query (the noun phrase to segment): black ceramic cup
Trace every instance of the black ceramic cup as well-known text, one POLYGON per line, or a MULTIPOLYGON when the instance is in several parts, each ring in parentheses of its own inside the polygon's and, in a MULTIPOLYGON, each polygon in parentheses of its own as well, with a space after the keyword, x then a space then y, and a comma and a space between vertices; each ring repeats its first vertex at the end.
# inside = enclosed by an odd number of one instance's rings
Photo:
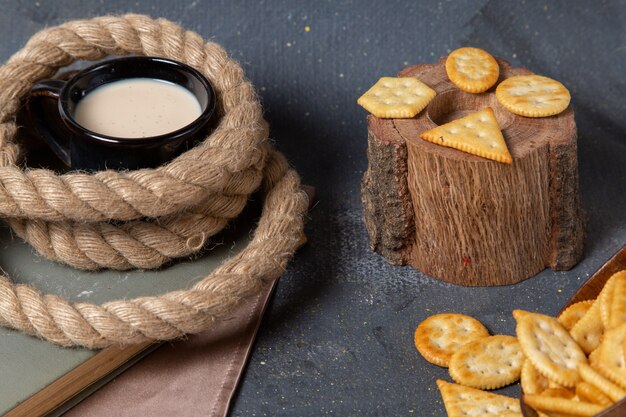
POLYGON ((208 132, 216 101, 215 93, 209 81, 200 73, 187 65, 167 59, 154 57, 125 57, 102 62, 78 72, 67 81, 55 80, 48 80, 37 83, 32 87, 29 102, 30 114, 39 134, 61 160, 72 169, 92 171, 106 169, 135 169, 156 167, 172 159, 186 150, 197 140, 203 139, 208 132), (73 116, 77 104, 87 95, 98 87, 111 82, 131 79, 134 78, 148 78, 170 82, 186 88, 195 96, 201 106, 201 115, 189 124, 175 131, 156 136, 137 138, 113 137, 91 131, 77 123, 73 116))

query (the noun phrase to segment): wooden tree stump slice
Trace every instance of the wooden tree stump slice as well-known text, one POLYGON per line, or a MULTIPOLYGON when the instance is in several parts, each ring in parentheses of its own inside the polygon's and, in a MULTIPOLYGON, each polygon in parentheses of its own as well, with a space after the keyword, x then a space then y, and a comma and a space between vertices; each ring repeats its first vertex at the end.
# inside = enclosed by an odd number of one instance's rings
MULTIPOLYGON (((466 94, 450 82, 445 71, 443 56, 437 64, 412 66, 401 71, 400 76, 415 76, 437 91, 437 95, 422 112, 412 119, 380 119, 373 116, 368 117, 368 168, 361 183, 365 222, 372 248, 394 264, 409 264, 437 279, 463 285, 503 285, 519 282, 549 267, 555 270, 570 269, 582 256, 583 218, 578 181, 576 127, 571 106, 559 115, 543 118, 528 118, 512 114, 501 106, 494 95, 495 87, 482 94, 466 94), (513 159, 510 166, 421 140, 418 136, 425 131, 486 107, 493 109, 513 159)), ((501 81, 513 75, 530 74, 529 70, 512 68, 507 62, 499 59, 501 81)))

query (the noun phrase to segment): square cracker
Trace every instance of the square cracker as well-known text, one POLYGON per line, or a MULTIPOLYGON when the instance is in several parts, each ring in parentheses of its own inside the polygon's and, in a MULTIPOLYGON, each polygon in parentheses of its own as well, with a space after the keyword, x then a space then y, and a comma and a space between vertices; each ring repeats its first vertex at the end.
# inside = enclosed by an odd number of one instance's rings
POLYGON ((493 417, 522 417, 519 400, 505 396, 492 393, 440 380, 436 380, 437 384, 443 399, 446 410, 449 417, 465 417, 470 416, 493 417))
POLYGON ((418 79, 414 77, 383 77, 357 100, 357 103, 363 107, 376 117, 383 118, 412 118, 421 112, 436 95, 436 92, 418 79))
POLYGON ((453 148, 478 156, 509 164, 513 162, 501 131, 492 109, 488 107, 482 110, 424 132, 419 136, 423 139, 444 146, 453 148))

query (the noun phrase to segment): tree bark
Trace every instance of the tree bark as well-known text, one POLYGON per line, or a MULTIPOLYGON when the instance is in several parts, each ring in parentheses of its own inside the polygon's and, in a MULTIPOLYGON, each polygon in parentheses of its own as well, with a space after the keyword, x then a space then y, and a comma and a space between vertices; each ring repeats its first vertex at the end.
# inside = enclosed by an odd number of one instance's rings
MULTIPOLYGON (((501 107, 494 95, 495 87, 482 94, 466 94, 449 81, 444 68, 445 56, 436 65, 418 65, 401 70, 400 76, 415 76, 437 91, 437 95, 423 112, 411 119, 379 119, 373 116, 368 117, 368 168, 362 180, 362 197, 366 227, 370 236, 371 248, 395 265, 409 264, 438 279, 462 285, 502 285, 515 283, 534 275, 547 267, 557 270, 570 269, 581 259, 583 238, 583 213, 579 191, 576 142, 576 128, 571 107, 558 115, 544 118, 528 118, 515 115, 501 107), (499 163, 425 141, 418 137, 422 132, 489 106, 493 109, 513 159, 512 165, 499 163)), ((499 60, 501 80, 514 75, 529 74, 528 70, 511 68, 507 62, 499 60)))

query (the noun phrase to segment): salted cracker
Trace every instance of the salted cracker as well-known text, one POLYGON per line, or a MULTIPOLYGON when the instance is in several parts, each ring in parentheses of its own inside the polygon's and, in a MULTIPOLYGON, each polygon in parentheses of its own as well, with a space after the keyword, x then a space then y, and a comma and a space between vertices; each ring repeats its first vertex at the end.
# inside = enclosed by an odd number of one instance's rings
POLYGON ((525 403, 537 410, 538 410, 550 413, 555 412, 574 416, 591 417, 605 409, 605 407, 593 403, 574 401, 576 400, 557 397, 544 396, 540 394, 529 394, 524 396, 525 403))
POLYGON ((496 89, 496 97, 502 106, 512 113, 523 116, 530 117, 544 117, 558 114, 565 110, 569 105, 571 96, 569 92, 562 83, 544 76, 536 75, 520 75, 508 78, 501 82, 496 89))
POLYGON ((576 395, 574 391, 563 387, 556 387, 554 388, 549 388, 545 390, 541 393, 542 396, 555 397, 570 399, 573 399, 576 395))
POLYGON ((614 273, 606 282, 600 293, 597 298, 600 302, 600 307, 601 319, 605 329, 609 328, 610 324, 609 320, 611 307, 612 303, 613 291, 615 284, 619 275, 614 273))
POLYGON ((380 118, 411 118, 419 114, 436 95, 435 91, 419 80, 415 77, 382 77, 366 92, 356 102, 363 107, 373 115, 380 118))
POLYGON ((415 346, 422 356, 428 361, 436 365, 446 367, 448 366, 451 356, 465 344, 472 341, 489 336, 488 330, 477 320, 472 317, 463 314, 444 313, 431 316, 420 323, 416 329, 414 336, 415 346))
POLYGON ((584 316, 586 312, 590 309, 594 302, 594 300, 585 300, 573 304, 564 310, 557 318, 566 330, 570 331, 575 324, 584 316))
POLYGON ((613 401, 599 389, 593 385, 584 381, 580 381, 576 386, 576 396, 582 401, 593 403, 603 406, 607 407, 613 404, 613 401))
POLYGON ((449 417, 465 417, 470 416, 493 417, 522 417, 519 400, 505 396, 492 393, 448 382, 441 380, 437 380, 437 384, 443 399, 446 411, 449 417))
POLYGON ((626 396, 626 390, 615 384, 586 363, 580 363, 578 369, 581 380, 589 383, 597 388, 610 398, 612 401, 617 402, 626 396))
POLYGON ((582 363, 587 364, 587 359, 584 353, 567 331, 555 318, 541 314, 525 312, 525 314, 516 314, 521 319, 517 320, 516 330, 518 340, 525 356, 539 372, 551 380, 566 387, 574 387, 579 378, 577 370, 578 365, 582 363))
POLYGON ((596 366, 599 360, 600 352, 601 351, 600 346, 599 347, 592 351, 588 356, 588 361, 591 366, 594 367, 596 366))
POLYGON ((480 111, 468 115, 464 117, 434 128, 421 134, 420 137, 425 140, 444 146, 453 148, 478 156, 509 164, 513 161, 492 109, 488 107, 480 111))
POLYGON ((520 380, 521 387, 523 392, 529 394, 538 394, 548 389, 549 385, 549 380, 544 376, 536 370, 536 369, 528 359, 525 359, 521 369, 520 380))
POLYGON ((535 314, 536 313, 527 312, 529 311, 518 309, 516 309, 512 311, 512 315, 516 321, 517 322, 528 316, 535 314))
POLYGON ((463 385, 481 389, 496 389, 512 383, 519 379, 522 364, 524 360, 523 354, 516 338, 511 336, 503 335, 496 335, 470 342, 461 347, 450 359, 449 368, 450 377, 458 383, 463 385))
POLYGON ((615 273, 612 278, 615 282, 614 285, 608 320, 607 330, 618 326, 626 322, 626 270, 615 273))
POLYGON ((602 374, 625 390, 626 388, 626 360, 624 348, 626 341, 626 323, 607 331, 600 346, 600 354, 595 368, 602 374))
POLYGON ((600 303, 597 299, 585 314, 573 327, 570 331, 571 335, 587 355, 599 346, 604 330, 600 314, 600 303))
POLYGON ((479 48, 469 47, 464 47, 455 50, 448 55, 445 64, 445 69, 450 80, 462 90, 471 93, 481 93, 492 87, 498 79, 499 75, 499 66, 495 59, 487 52, 479 48))

